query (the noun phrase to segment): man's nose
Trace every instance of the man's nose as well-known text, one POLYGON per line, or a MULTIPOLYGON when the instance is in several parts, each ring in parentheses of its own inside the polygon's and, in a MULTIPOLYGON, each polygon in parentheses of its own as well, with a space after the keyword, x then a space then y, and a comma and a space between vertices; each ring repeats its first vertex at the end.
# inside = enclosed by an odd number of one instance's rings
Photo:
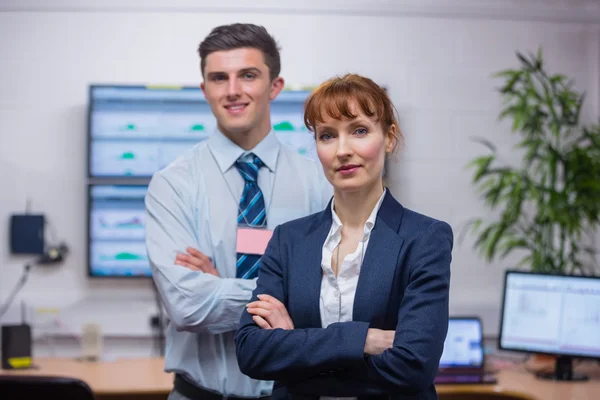
POLYGON ((228 89, 228 93, 227 91, 228 96, 234 97, 240 95, 240 84, 238 79, 236 78, 231 78, 230 80, 229 78, 228 89))

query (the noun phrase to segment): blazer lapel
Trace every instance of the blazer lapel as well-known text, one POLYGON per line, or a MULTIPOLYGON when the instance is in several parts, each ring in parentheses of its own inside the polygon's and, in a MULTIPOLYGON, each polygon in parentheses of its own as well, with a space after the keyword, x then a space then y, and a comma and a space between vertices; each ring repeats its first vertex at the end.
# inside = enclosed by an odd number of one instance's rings
POLYGON ((397 233, 400 225, 404 209, 393 197, 388 189, 378 213, 375 225, 372 231, 361 268, 355 296, 353 311, 353 320, 370 322, 375 326, 381 326, 385 319, 385 311, 389 302, 391 288, 395 277, 399 254, 404 240, 397 233))
POLYGON ((296 293, 296 298, 301 296, 303 301, 303 310, 310 310, 307 312, 302 312, 293 316, 295 325, 303 328, 310 327, 321 327, 321 321, 319 309, 320 305, 320 294, 322 275, 322 269, 321 265, 323 244, 331 228, 332 219, 331 214, 331 201, 329 206, 324 210, 316 221, 305 240, 297 244, 294 249, 294 261, 293 265, 297 265, 289 279, 290 293, 296 293))

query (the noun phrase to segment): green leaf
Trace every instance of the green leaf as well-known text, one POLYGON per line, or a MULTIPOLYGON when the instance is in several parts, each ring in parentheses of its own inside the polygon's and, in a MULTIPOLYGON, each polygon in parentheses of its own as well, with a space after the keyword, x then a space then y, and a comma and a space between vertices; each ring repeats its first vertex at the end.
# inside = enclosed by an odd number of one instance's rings
POLYGON ((526 240, 521 238, 515 238, 509 240, 505 242, 501 245, 502 252, 500 256, 500 258, 504 258, 511 252, 517 249, 523 248, 526 249, 528 248, 528 244, 526 240))
POLYGON ((470 140, 474 142, 479 143, 483 145, 488 148, 488 149, 494 153, 497 153, 497 149, 495 145, 490 141, 486 139, 479 137, 471 137, 470 140))
POLYGON ((507 69, 492 74, 492 77, 497 78, 503 77, 507 77, 511 78, 520 74, 520 71, 511 69, 507 69))
POLYGON ((531 269, 532 259, 533 261, 532 255, 527 255, 529 256, 526 256, 518 263, 516 267, 519 269, 520 269, 525 266, 528 268, 526 269, 531 269))
POLYGON ((496 156, 491 155, 487 156, 482 156, 475 159, 468 164, 468 167, 475 167, 476 171, 473 179, 473 183, 479 181, 487 172, 490 165, 494 160, 496 156))
POLYGON ((518 52, 516 53, 518 58, 521 62, 526 68, 528 70, 533 70, 534 68, 533 64, 522 55, 522 54, 518 52))

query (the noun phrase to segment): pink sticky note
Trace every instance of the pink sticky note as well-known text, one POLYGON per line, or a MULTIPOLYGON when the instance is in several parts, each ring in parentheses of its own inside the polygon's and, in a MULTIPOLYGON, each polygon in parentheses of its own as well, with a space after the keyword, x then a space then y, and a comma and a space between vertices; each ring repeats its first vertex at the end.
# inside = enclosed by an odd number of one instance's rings
POLYGON ((237 234, 237 241, 236 252, 239 253, 263 255, 270 239, 271 239, 273 231, 266 229, 261 229, 242 227, 238 227, 237 234))

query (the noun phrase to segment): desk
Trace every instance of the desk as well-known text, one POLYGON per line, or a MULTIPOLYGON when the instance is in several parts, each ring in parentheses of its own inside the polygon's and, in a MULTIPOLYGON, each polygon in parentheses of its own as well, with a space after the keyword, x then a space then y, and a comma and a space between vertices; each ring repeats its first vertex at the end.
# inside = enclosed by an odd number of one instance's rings
MULTIPOLYGON (((519 365, 509 369, 499 371, 496 375, 498 383, 494 385, 437 385, 436 388, 441 400, 446 393, 483 393, 490 392, 512 394, 522 394, 530 397, 534 399, 545 400, 595 400, 600 399, 600 367, 596 364, 588 364, 575 370, 585 372, 591 379, 585 382, 559 382, 543 380, 537 378, 531 373, 526 371, 523 365, 519 365)), ((501 400, 500 396, 497 400, 501 400)))
MULTIPOLYGON (((36 359, 35 363, 40 369, 17 371, 0 370, 0 374, 47 375, 69 376, 83 380, 92 388, 98 399, 124 399, 131 397, 138 399, 165 399, 172 387, 173 375, 163 372, 164 362, 163 358, 151 358, 147 359, 124 359, 112 362, 91 363, 78 361, 71 359, 36 359)), ((538 379, 526 371, 522 365, 497 373, 498 385, 438 385, 437 390, 441 398, 447 393, 466 392, 521 393, 540 400, 594 400, 600 398, 600 367, 596 364, 588 364, 581 369, 592 378, 587 382, 575 383, 544 381, 538 379)))
POLYGON ((143 400, 151 400, 166 399, 173 385, 173 375, 163 371, 164 367, 164 358, 132 359, 120 359, 116 361, 95 363, 78 361, 74 359, 60 358, 53 359, 36 358, 33 363, 39 368, 18 371, 0 370, 0 374, 40 375, 66 376, 80 379, 89 385, 98 400, 114 400, 132 398, 143 400))

